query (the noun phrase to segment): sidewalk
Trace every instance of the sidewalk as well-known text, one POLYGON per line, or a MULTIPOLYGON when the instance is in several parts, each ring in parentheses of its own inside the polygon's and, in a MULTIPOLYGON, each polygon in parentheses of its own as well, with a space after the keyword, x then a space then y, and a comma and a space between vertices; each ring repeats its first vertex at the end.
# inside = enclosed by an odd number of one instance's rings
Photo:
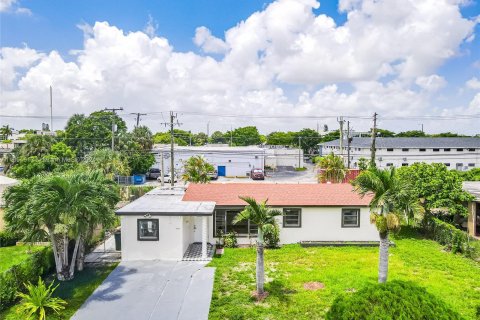
POLYGON ((121 251, 115 251, 115 239, 113 234, 106 239, 104 243, 99 244, 93 251, 86 255, 85 259, 85 263, 90 264, 108 264, 121 261, 121 251))

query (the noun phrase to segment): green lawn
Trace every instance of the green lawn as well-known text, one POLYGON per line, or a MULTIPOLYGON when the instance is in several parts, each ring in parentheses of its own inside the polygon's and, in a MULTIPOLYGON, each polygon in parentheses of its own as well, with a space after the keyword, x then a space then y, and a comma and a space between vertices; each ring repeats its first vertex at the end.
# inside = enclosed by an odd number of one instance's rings
MULTIPOLYGON (((52 320, 69 319, 80 307, 83 303, 104 280, 117 265, 113 265, 111 266, 92 268, 87 268, 81 272, 77 272, 73 281, 61 282, 56 281, 57 284, 60 283, 60 285, 55 292, 55 295, 60 297, 67 301, 66 309, 62 311, 60 315, 51 315, 47 316, 47 319, 52 320)), ((23 319, 23 317, 17 315, 15 305, 13 307, 0 314, 0 319, 11 320, 23 319)), ((52 280, 54 276, 49 276, 48 281, 52 280)))
MULTIPOLYGON (((210 312, 210 319, 322 319, 338 294, 353 292, 370 283, 375 283, 377 278, 378 248, 342 247, 315 247, 303 248, 298 245, 289 245, 279 249, 267 250, 265 255, 267 284, 265 288, 270 294, 263 303, 255 303, 249 296, 255 288, 255 259, 256 253, 254 248, 226 249, 223 257, 214 259, 209 265, 216 268, 214 290, 210 312), (308 291, 302 286, 309 281, 317 281, 325 284, 325 288, 317 291, 308 291)), ((397 246, 391 249, 389 279, 409 280, 427 288, 428 291, 443 300, 467 319, 475 319, 476 308, 480 305, 480 264, 469 259, 443 251, 441 246, 434 241, 417 238, 413 233, 405 233, 394 240, 397 246)))
POLYGON ((20 263, 28 257, 30 253, 36 251, 41 250, 45 247, 39 246, 34 246, 23 245, 19 246, 0 247, 0 272, 4 271, 15 265, 20 263))

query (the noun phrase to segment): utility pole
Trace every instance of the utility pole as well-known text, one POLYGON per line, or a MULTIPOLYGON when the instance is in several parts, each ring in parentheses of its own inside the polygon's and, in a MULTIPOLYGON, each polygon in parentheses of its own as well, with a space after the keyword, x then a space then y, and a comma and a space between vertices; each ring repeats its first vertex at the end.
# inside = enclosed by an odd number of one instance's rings
POLYGON ((148 115, 145 113, 129 113, 136 116, 136 127, 139 127, 140 116, 148 115))
MULTIPOLYGON (((115 130, 116 132, 115 118, 112 118, 112 139, 111 146, 113 152, 115 148, 115 130)), ((105 111, 110 111, 114 113, 116 116, 116 111, 123 111, 123 107, 119 107, 121 108, 104 108, 105 111)))
POLYGON ((230 146, 233 146, 233 129, 231 125, 230 136, 230 146))
POLYGON ((209 129, 209 125, 210 121, 208 121, 207 124, 207 142, 208 144, 208 140, 210 136, 209 131, 210 133, 209 129))
POLYGON ((341 117, 337 118, 338 124, 339 122, 340 130, 339 128, 340 138, 339 144, 340 150, 340 154, 343 160, 343 130, 344 120, 342 115, 341 117))
POLYGON ((161 169, 160 173, 161 179, 161 185, 163 188, 164 184, 164 153, 162 149, 161 156, 161 169))
POLYGON ((350 169, 351 160, 350 159, 350 146, 351 142, 350 131, 350 121, 347 121, 347 158, 348 156, 347 163, 347 168, 350 169))
POLYGON ((302 152, 301 145, 301 136, 299 136, 298 139, 298 143, 299 147, 298 145, 299 150, 298 161, 298 168, 302 167, 301 166, 301 150, 302 152))
MULTIPOLYGON (((175 176, 174 165, 174 127, 175 125, 179 126, 181 125, 178 121, 178 119, 175 123, 175 119, 177 119, 177 115, 172 111, 170 111, 170 122, 168 123, 163 123, 164 125, 169 126, 170 126, 170 133, 171 137, 170 142, 170 164, 171 186, 173 189, 174 185, 175 176)), ((162 177, 164 174, 162 171, 161 173, 162 177)), ((162 164, 163 162, 163 157, 162 159, 162 164)))
POLYGON ((53 99, 52 90, 52 86, 50 86, 50 132, 53 133, 53 99))
POLYGON ((372 139, 371 148, 371 153, 370 166, 372 167, 376 167, 375 158, 376 151, 376 147, 375 142, 376 144, 376 139, 377 113, 375 112, 373 116, 373 126, 371 134, 372 139))
POLYGON ((421 131, 424 132, 424 127, 423 123, 419 125, 421 125, 421 131))

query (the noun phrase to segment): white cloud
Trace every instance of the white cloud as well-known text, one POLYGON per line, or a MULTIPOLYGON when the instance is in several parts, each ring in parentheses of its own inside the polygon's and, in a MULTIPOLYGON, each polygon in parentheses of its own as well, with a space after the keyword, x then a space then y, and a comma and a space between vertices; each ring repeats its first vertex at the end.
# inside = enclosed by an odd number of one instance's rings
POLYGON ((6 12, 4 13, 10 12, 21 15, 28 15, 28 16, 32 15, 32 13, 30 9, 18 6, 18 0, 0 0, 0 12, 6 12))
POLYGON ((474 77, 470 79, 466 82, 466 87, 470 89, 479 90, 480 90, 480 80, 478 78, 474 77))
POLYGON ((5 12, 9 10, 15 3, 18 0, 0 0, 0 12, 5 12))
MULTIPOLYGON (((72 57, 66 59, 55 51, 44 54, 28 48, 2 48, 0 64, 2 91, 0 98, 0 114, 48 114, 48 89, 51 84, 54 89, 54 113, 68 115, 78 112, 87 113, 110 106, 123 106, 127 112, 143 112, 150 113, 174 109, 181 111, 226 114, 299 116, 348 114, 369 116, 376 111, 384 116, 395 117, 434 112, 431 104, 432 92, 440 91, 448 83, 443 77, 435 73, 438 66, 457 53, 460 45, 473 34, 474 22, 461 17, 458 3, 451 0, 426 1, 400 0, 377 1, 369 0, 342 0, 339 8, 347 13, 349 19, 339 27, 333 19, 325 15, 314 16, 312 9, 319 7, 319 2, 308 0, 278 0, 225 32, 225 39, 216 38, 207 27, 196 28, 194 42, 202 50, 202 54, 175 51, 166 38, 156 36, 156 25, 152 18, 143 32, 126 32, 105 22, 78 26, 84 31, 84 44, 81 50, 71 51, 72 57)), ((255 123, 267 130, 287 130, 311 124, 308 120, 287 120, 256 119, 255 123)), ((252 124, 252 118, 217 118, 215 124, 222 130, 227 130, 233 121, 237 126, 252 124)), ((155 130, 161 130, 160 121, 152 116, 144 120, 155 130)), ((202 129, 204 118, 190 119, 189 125, 194 129, 202 129)), ((335 119, 325 119, 326 124, 335 125, 335 119)), ((369 128, 369 120, 357 127, 369 128)))

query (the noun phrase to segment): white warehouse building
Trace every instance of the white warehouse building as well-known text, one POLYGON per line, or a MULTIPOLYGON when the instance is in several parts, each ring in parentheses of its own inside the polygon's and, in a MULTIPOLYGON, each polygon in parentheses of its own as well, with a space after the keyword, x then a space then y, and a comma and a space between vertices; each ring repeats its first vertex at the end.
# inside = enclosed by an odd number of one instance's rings
MULTIPOLYGON (((265 150, 256 146, 237 147, 219 146, 174 146, 174 166, 177 173, 182 172, 183 168, 183 163, 191 157, 197 155, 201 155, 205 157, 207 161, 213 165, 217 171, 219 176, 248 176, 252 168, 264 169, 265 158, 266 154, 265 150)), ((170 145, 155 145, 152 151, 156 159, 155 167, 161 169, 161 159, 163 154, 164 162, 164 168, 165 172, 170 172, 170 145)))
MULTIPOLYGON (((378 167, 383 168, 391 166, 397 167, 410 165, 417 162, 432 163, 443 163, 449 168, 464 171, 474 168, 480 168, 480 138, 472 137, 436 138, 427 137, 409 138, 391 137, 393 138, 378 137, 376 140, 376 163, 378 167)), ((358 168, 359 158, 370 159, 372 138, 354 137, 350 144, 350 162, 352 168, 358 168)), ((348 147, 346 139, 342 141, 342 149, 340 149, 340 139, 319 144, 319 152, 322 156, 332 153, 343 156, 347 163, 348 147)))

